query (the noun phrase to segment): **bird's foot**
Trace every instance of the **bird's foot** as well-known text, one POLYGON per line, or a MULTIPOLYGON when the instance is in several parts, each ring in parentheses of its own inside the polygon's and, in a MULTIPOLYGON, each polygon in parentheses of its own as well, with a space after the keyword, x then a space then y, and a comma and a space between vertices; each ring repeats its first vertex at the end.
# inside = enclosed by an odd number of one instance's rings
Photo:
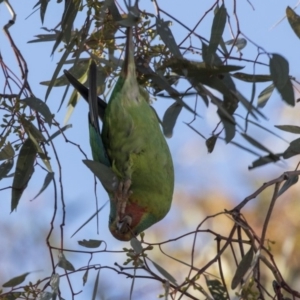
POLYGON ((133 191, 129 190, 131 186, 131 180, 129 179, 124 180, 126 181, 121 181, 119 184, 115 197, 117 205, 117 216, 118 214, 120 221, 122 218, 122 217, 125 213, 125 211, 128 199, 132 193, 132 192, 133 191))

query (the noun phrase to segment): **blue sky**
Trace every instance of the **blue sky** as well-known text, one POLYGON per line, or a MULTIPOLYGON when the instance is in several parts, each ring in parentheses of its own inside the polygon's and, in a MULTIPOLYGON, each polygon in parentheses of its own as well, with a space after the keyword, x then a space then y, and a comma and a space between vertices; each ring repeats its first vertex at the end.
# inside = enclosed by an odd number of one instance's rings
MULTIPOLYGON (((271 165, 248 172, 247 168, 256 157, 231 145, 226 145, 220 141, 212 154, 208 154, 204 140, 188 128, 184 123, 192 121, 193 116, 184 110, 178 120, 172 138, 168 140, 174 161, 176 182, 173 207, 166 219, 149 229, 155 231, 176 221, 177 214, 176 203, 181 200, 175 196, 180 191, 195 193, 208 192, 213 189, 212 182, 216 183, 219 189, 230 195, 236 203, 254 191, 248 183, 259 177, 267 181, 277 177, 285 171, 293 169, 295 160, 291 160, 276 166, 271 165)), ((29 202, 37 193, 42 185, 45 173, 37 169, 20 201, 17 211, 10 214, 10 190, 1 191, 0 214, 5 229, 0 238, 1 245, 8 245, 0 250, 7 269, 0 277, 1 283, 24 272, 43 269, 43 273, 37 273, 41 277, 49 275, 49 256, 44 240, 31 243, 38 231, 40 223, 49 224, 53 210, 53 188, 49 187, 37 200, 29 202), (26 252, 21 252, 13 246, 19 245, 20 240, 26 252), (37 255, 36 260, 31 259, 36 250, 37 255), (10 235, 4 232, 12 232, 13 240, 10 235)), ((108 244, 110 249, 120 250, 128 244, 114 240, 110 235, 107 228, 108 206, 100 213, 100 234, 97 235, 95 221, 91 222, 73 238, 69 239, 70 235, 95 211, 94 181, 93 176, 81 161, 85 159, 77 147, 65 142, 61 135, 55 141, 55 146, 60 156, 64 194, 67 210, 65 230, 65 243, 71 248, 85 250, 77 246, 77 239, 104 239, 108 244)), ((290 74, 299 78, 299 40, 292 31, 286 19, 270 31, 270 28, 284 16, 287 5, 294 7, 297 1, 277 1, 276 6, 273 1, 260 1, 256 0, 252 2, 254 11, 247 1, 238 1, 237 8, 241 30, 246 36, 269 52, 283 54, 290 62, 290 74)), ((17 14, 17 21, 10 31, 28 64, 29 72, 29 81, 36 96, 41 99, 45 98, 46 88, 38 83, 50 79, 61 54, 57 52, 51 57, 52 43, 26 44, 37 34, 43 33, 38 12, 28 18, 36 1, 27 1, 26 6, 19 0, 10 1, 17 14)), ((192 29, 206 8, 210 7, 214 1, 206 1, 199 6, 199 1, 193 0, 184 2, 174 1, 174 6, 165 0, 160 2, 160 6, 192 29)), ((80 100, 69 122, 73 125, 66 133, 68 139, 79 145, 87 155, 91 157, 88 138, 87 115, 88 109, 86 103, 80 100)), ((270 120, 261 124, 273 129, 275 124, 290 124, 289 117, 294 122, 298 107, 292 109, 284 104, 275 91, 263 111, 270 120)), ((201 102, 197 110, 201 116, 193 125, 208 138, 216 123, 215 108, 212 104, 207 111, 201 102)), ((67 110, 65 105, 57 112, 64 89, 55 87, 51 93, 47 102, 56 119, 62 124, 67 110)), ((289 145, 255 129, 250 129, 250 134, 261 140, 274 152, 283 151, 289 145)), ((0 36, 0 50, 4 60, 17 75, 19 70, 4 33, 0 36)), ((44 26, 50 28, 59 22, 62 6, 54 2, 49 4, 49 10, 46 15, 44 26)), ((211 13, 195 32, 209 39, 212 17, 211 13)), ((159 99, 153 105, 161 117, 172 100, 159 99)), ((178 43, 182 40, 187 32, 174 22, 171 29, 178 43)), ((244 58, 254 59, 257 53, 256 46, 249 44, 242 50, 244 58)), ((86 264, 87 259, 74 254, 67 257, 77 268, 86 264)), ((250 85, 236 81, 238 89, 249 99, 251 91, 250 85)), ((103 264, 117 260, 124 261, 124 257, 102 255, 98 262, 103 264)), ((0 6, 0 26, 10 19, 3 2, 0 6)), ((97 184, 97 193, 100 206, 108 199, 100 184, 97 184)), ((58 216, 55 223, 56 238, 58 237, 61 218, 61 207, 59 203, 58 216)), ((139 4, 155 13, 151 2, 143 0, 139 4)), ((231 23, 235 23, 232 13, 232 1, 226 1, 226 7, 231 16, 231 23)), ((0 189, 11 185, 11 178, 0 181, 0 189)), ((224 40, 232 39, 228 26, 225 27, 224 40)), ((257 67, 257 73, 268 74, 268 68, 257 67)), ((84 295, 89 295, 90 290, 86 287, 83 294, 76 299, 86 299, 84 295)), ((257 95, 268 85, 262 84, 257 86, 257 95)), ((253 66, 249 64, 243 71, 251 74, 253 66)), ((130 280, 123 283, 127 292, 130 288, 130 280)), ((57 175, 58 168, 53 158, 52 165, 57 175)), ((189 55, 194 60, 201 60, 201 56, 189 55)), ((200 47, 200 42, 193 38, 193 44, 200 47)), ((287 140, 296 139, 291 135, 284 135, 287 140)), ((184 100, 193 104, 193 98, 184 100)), ((235 140, 244 143, 238 135, 235 140)), ((240 66, 246 63, 235 61, 240 66)), ((244 116, 246 111, 239 110, 244 116)))

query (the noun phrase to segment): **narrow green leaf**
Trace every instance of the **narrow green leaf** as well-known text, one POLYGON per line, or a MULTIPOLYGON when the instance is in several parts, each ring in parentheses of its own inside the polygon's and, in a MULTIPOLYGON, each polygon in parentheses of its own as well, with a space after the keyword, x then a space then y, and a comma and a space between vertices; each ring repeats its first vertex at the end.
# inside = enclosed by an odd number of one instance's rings
POLYGON ((12 189, 11 212, 17 208, 20 199, 22 194, 28 183, 34 171, 34 164, 37 152, 37 150, 34 144, 29 137, 24 143, 21 148, 19 154, 16 165, 16 169, 13 181, 12 189))
POLYGON ((235 289, 239 284, 251 266, 251 265, 253 258, 254 252, 252 248, 252 246, 242 259, 239 265, 238 266, 232 281, 231 286, 232 289, 235 289))
POLYGON ((42 25, 44 22, 44 18, 47 8, 47 7, 49 0, 40 0, 40 14, 42 25))
POLYGON ((31 97, 21 100, 26 103, 29 107, 35 110, 42 115, 45 119, 45 120, 49 125, 51 128, 52 117, 53 117, 49 108, 46 103, 39 99, 34 97, 31 97))
MULTIPOLYGON (((41 293, 39 293, 39 297, 38 300, 51 300, 56 299, 56 293, 52 293, 47 291, 41 291, 41 293)), ((62 297, 61 300, 63 300, 62 297)))
POLYGON ((2 148, 6 140, 7 136, 7 134, 4 136, 0 136, 0 150, 2 148))
MULTIPOLYGON (((76 41, 74 38, 70 43, 65 50, 65 51, 57 65, 57 66, 53 74, 46 92, 45 99, 47 100, 48 97, 60 71, 62 67, 74 46, 76 42, 76 41)), ((74 1, 70 1, 68 2, 72 2, 74 1)))
POLYGON ((280 55, 278 54, 273 54, 271 58, 270 59, 270 71, 272 79, 276 88, 279 89, 283 88, 288 80, 289 80, 289 65, 286 59, 280 55))
POLYGON ((138 239, 134 237, 134 239, 133 237, 130 241, 130 244, 135 252, 137 254, 141 254, 143 252, 143 248, 141 243, 138 239))
POLYGON ((226 9, 223 4, 217 11, 214 17, 212 26, 210 39, 208 47, 208 52, 213 55, 216 51, 220 43, 223 33, 225 27, 227 14, 226 9))
POLYGON ((58 293, 59 285, 60 281, 60 277, 59 274, 55 273, 53 274, 52 275, 50 281, 50 286, 53 292, 58 293))
POLYGON ((229 143, 234 138, 236 130, 236 124, 234 123, 230 120, 222 113, 218 110, 218 114, 223 124, 225 131, 225 139, 226 143, 229 143))
POLYGON ((293 156, 300 154, 300 138, 298 138, 290 143, 289 147, 284 151, 283 156, 284 159, 287 159, 293 156))
POLYGON ((299 126, 289 125, 275 125, 275 127, 281 130, 296 134, 300 134, 300 128, 299 126))
POLYGON ((6 160, 12 158, 15 154, 14 150, 10 143, 11 142, 7 142, 5 146, 1 149, 0 154, 0 160, 6 160))
POLYGON ((155 267, 164 277, 175 285, 177 286, 177 283, 175 278, 166 270, 159 265, 155 263, 155 262, 151 260, 151 261, 155 267))
POLYGON ((3 287, 13 287, 18 285, 22 283, 30 273, 31 272, 27 272, 23 274, 13 278, 8 281, 1 286, 3 287))
POLYGON ((293 176, 289 178, 288 178, 282 186, 277 195, 279 197, 281 195, 293 185, 297 183, 298 181, 298 176, 293 176))
POLYGON ((45 137, 43 135, 40 131, 41 130, 37 129, 35 125, 30 121, 29 121, 24 118, 22 118, 21 121, 22 125, 23 125, 26 132, 32 139, 35 143, 36 141, 36 146, 38 146, 38 142, 43 142, 45 141, 45 137))
POLYGON ((275 87, 273 83, 267 87, 260 93, 258 97, 257 106, 260 108, 264 107, 271 96, 273 92, 275 87))
POLYGON ((96 300, 97 296, 98 286, 99 282, 100 268, 97 273, 97 274, 94 285, 93 290, 92 300, 96 300))
POLYGON ((101 245, 102 241, 100 240, 93 240, 95 239, 85 240, 85 239, 81 241, 78 241, 78 244, 84 247, 91 248, 97 248, 101 245))
POLYGON ((239 51, 246 47, 247 43, 247 40, 243 38, 238 38, 236 39, 232 39, 225 42, 226 45, 232 45, 232 44, 236 47, 237 51, 239 51))
MULTIPOLYGON (((235 146, 241 149, 254 155, 258 157, 260 156, 259 153, 256 152, 249 148, 248 148, 241 144, 237 143, 232 140, 230 143, 235 146)), ((224 140, 225 140, 225 139, 219 136, 219 139, 224 140)))
POLYGON ((227 300, 229 299, 226 288, 225 288, 219 280, 215 279, 209 279, 209 277, 207 276, 205 276, 206 283, 209 290, 209 291, 213 297, 214 300, 227 300))
POLYGON ((40 146, 40 142, 45 142, 45 138, 42 133, 38 130, 32 122, 22 118, 21 121, 22 125, 23 125, 25 130, 29 137, 31 139, 35 146, 38 154, 39 156, 42 160, 49 172, 52 172, 52 168, 50 163, 49 158, 44 152, 40 146))
POLYGON ((166 110, 166 111, 163 117, 163 122, 162 120, 163 127, 163 131, 165 136, 170 138, 173 134, 173 130, 176 123, 178 117, 182 109, 182 107, 179 103, 175 102, 166 110))
POLYGON ((80 98, 80 96, 79 94, 75 89, 72 93, 68 102, 67 111, 65 115, 63 123, 65 124, 69 122, 70 118, 73 113, 76 106, 80 98))
POLYGON ((252 162, 252 165, 247 168, 250 170, 270 163, 274 163, 280 160, 280 158, 282 155, 282 153, 277 153, 279 154, 270 154, 266 156, 260 157, 256 160, 252 162))
POLYGON ((14 159, 9 159, 7 160, 0 165, 0 180, 4 178, 9 173, 13 166, 14 161, 12 160, 14 159))
POLYGON ((58 266, 64 269, 64 270, 71 271, 75 271, 75 269, 73 265, 67 260, 62 252, 60 252, 59 255, 59 259, 58 266))
POLYGON ((38 193, 31 201, 35 200, 48 186, 53 179, 54 177, 54 173, 52 172, 47 172, 46 176, 44 180, 43 186, 42 187, 38 193))
POLYGON ((188 60, 184 58, 172 58, 165 63, 160 69, 163 69, 168 67, 172 69, 176 73, 184 77, 199 78, 203 80, 210 76, 215 75, 219 77, 221 73, 227 73, 240 70, 244 68, 243 66, 231 65, 224 65, 218 64, 214 65, 210 65, 204 62, 197 62, 188 60))
POLYGON ((294 32, 297 36, 299 39, 300 37, 300 16, 295 13, 293 9, 292 9, 288 6, 286 9, 286 15, 290 25, 292 28, 294 32))
POLYGON ((248 122, 254 125, 255 126, 256 126, 273 135, 286 142, 289 142, 283 138, 278 134, 267 128, 258 123, 248 119, 248 122))
POLYGON ((280 90, 278 90, 281 95, 282 99, 288 104, 292 106, 295 106, 295 101, 294 90, 291 82, 290 79, 289 79, 284 87, 280 90))
POLYGON ((252 101, 250 101, 246 98, 238 91, 236 91, 235 94, 238 99, 241 103, 247 110, 253 118, 258 119, 257 114, 265 119, 267 119, 261 112, 261 111, 254 106, 252 105, 252 101))
POLYGON ((78 232, 87 224, 102 210, 109 201, 106 201, 92 216, 88 218, 88 220, 83 223, 72 235, 71 238, 78 232))
POLYGON ((34 43, 43 42, 47 42, 51 41, 51 42, 56 40, 59 34, 59 31, 55 32, 57 33, 51 34, 45 34, 35 35, 34 37, 38 38, 36 39, 34 39, 27 42, 28 43, 34 43))
POLYGON ((272 79, 270 75, 253 74, 249 74, 240 72, 235 72, 237 73, 231 74, 233 77, 246 82, 265 82, 272 81, 272 79))
POLYGON ((211 93, 209 95, 211 98, 211 102, 217 106, 218 108, 217 114, 218 113, 220 117, 220 119, 225 118, 233 124, 235 125, 236 123, 234 117, 224 108, 223 103, 220 99, 216 97, 211 93))
POLYGON ((107 191, 114 192, 116 188, 118 185, 118 179, 114 172, 113 172, 111 168, 110 168, 105 165, 95 161, 89 160, 83 160, 83 163, 92 171, 95 176, 99 179, 103 186, 107 191))
POLYGON ((276 88, 281 95, 281 96, 286 103, 293 106, 295 105, 294 93, 293 88, 291 82, 289 78, 289 66, 288 62, 285 58, 278 54, 272 54, 272 56, 270 60, 270 71, 272 79, 276 88))
POLYGON ((272 152, 266 148, 266 147, 256 140, 250 136, 244 133, 241 133, 241 136, 245 139, 251 144, 255 147, 259 149, 268 153, 272 154, 272 152))
MULTIPOLYGON (((90 60, 88 59, 81 59, 67 71, 76 78, 82 83, 85 83, 87 80, 87 73, 90 62, 90 60)), ((65 86, 69 84, 69 82, 64 73, 63 75, 62 75, 55 79, 53 86, 58 87, 65 86)), ((43 81, 39 83, 42 85, 50 86, 51 80, 47 80, 49 81, 43 81)))
POLYGON ((163 21, 162 19, 158 18, 156 18, 156 23, 157 33, 158 33, 165 44, 170 50, 171 52, 174 56, 179 58, 183 56, 182 55, 172 33, 172 32, 169 27, 169 22, 167 21, 163 21))
POLYGON ((84 274, 82 279, 83 281, 83 286, 85 286, 86 282, 87 282, 89 269, 87 269, 84 274))
MULTIPOLYGON (((74 0, 70 1, 67 1, 65 7, 65 8, 62 19, 61 25, 63 34, 63 38, 64 40, 67 44, 69 43, 71 38, 71 34, 73 26, 74 21, 79 10, 79 6, 81 3, 81 1, 79 0, 74 0)), ((53 53, 55 49, 53 49, 52 55, 53 53)))
POLYGON ((63 127, 50 136, 48 140, 45 142, 47 143, 54 139, 56 137, 61 134, 66 130, 70 128, 72 128, 72 124, 70 124, 63 126, 63 127))

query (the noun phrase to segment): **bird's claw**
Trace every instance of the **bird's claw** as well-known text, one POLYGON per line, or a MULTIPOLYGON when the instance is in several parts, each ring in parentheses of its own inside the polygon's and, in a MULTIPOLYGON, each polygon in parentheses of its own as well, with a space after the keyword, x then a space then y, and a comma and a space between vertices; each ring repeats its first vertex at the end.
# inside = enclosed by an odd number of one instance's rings
POLYGON ((124 180, 126 181, 121 181, 119 184, 115 197, 117 206, 117 214, 120 221, 125 213, 125 212, 128 199, 132 193, 132 192, 133 191, 129 190, 131 186, 131 180, 129 179, 124 180))

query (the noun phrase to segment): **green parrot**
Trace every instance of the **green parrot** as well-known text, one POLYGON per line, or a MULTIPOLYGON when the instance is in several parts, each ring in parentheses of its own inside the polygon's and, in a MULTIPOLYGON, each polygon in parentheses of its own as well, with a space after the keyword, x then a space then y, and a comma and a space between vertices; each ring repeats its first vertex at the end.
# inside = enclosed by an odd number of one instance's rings
POLYGON ((91 62, 89 79, 90 83, 90 91, 82 85, 69 73, 65 72, 70 82, 89 103, 89 119, 90 143, 94 160, 110 168, 117 179, 114 189, 106 189, 110 198, 110 206, 109 229, 114 237, 123 241, 128 241, 165 217, 169 210, 171 205, 174 187, 174 172, 172 158, 168 146, 160 128, 158 119, 153 109, 148 102, 149 97, 146 91, 138 85, 136 77, 136 68, 134 60, 134 49, 132 27, 128 27, 124 63, 118 80, 107 105, 104 101, 97 97, 95 84, 96 68, 95 63, 91 62), (102 132, 100 132, 98 121, 98 115, 103 122, 102 132))

